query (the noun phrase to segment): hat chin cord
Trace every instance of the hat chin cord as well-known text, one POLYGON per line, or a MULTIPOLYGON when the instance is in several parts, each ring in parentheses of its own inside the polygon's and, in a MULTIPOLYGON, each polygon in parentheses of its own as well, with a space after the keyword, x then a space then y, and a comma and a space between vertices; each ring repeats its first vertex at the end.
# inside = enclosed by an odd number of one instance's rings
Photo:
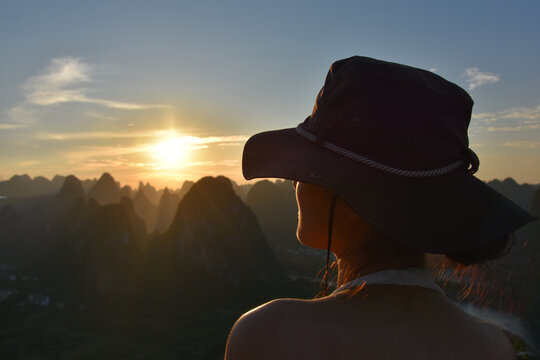
POLYGON ((326 267, 324 277, 324 285, 323 296, 326 296, 328 292, 328 277, 330 269, 330 261, 331 243, 333 230, 334 218, 335 209, 337 197, 335 193, 332 193, 331 201, 330 206, 329 212, 328 235, 327 254, 326 263, 326 267))

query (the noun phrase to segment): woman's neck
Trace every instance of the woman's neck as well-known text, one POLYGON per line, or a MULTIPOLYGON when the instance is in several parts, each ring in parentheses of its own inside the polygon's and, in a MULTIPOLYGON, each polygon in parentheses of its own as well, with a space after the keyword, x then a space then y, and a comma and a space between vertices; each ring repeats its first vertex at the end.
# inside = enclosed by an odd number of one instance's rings
POLYGON ((350 248, 337 256, 338 274, 337 287, 355 278, 375 272, 390 269, 402 269, 412 267, 425 268, 425 262, 423 253, 410 249, 404 247, 399 244, 388 244, 388 240, 380 239, 374 239, 371 243, 372 245, 374 240, 377 246, 366 246, 366 241, 358 241, 350 248))
POLYGON ((388 269, 401 269, 411 267, 425 268, 424 253, 401 244, 388 237, 355 212, 339 198, 336 204, 331 248, 337 258, 338 272, 337 286, 355 278, 375 272, 388 269))

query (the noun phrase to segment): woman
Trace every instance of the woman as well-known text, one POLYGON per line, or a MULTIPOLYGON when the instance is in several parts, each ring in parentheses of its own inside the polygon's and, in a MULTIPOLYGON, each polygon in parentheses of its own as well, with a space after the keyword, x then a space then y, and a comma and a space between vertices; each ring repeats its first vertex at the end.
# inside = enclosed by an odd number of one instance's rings
POLYGON ((512 346, 499 329, 469 316, 448 300, 424 269, 424 253, 444 254, 456 261, 469 264, 498 257, 506 250, 510 233, 535 218, 471 175, 478 169, 479 160, 468 146, 467 130, 474 102, 462 88, 428 71, 363 57, 353 57, 334 62, 318 95, 312 114, 296 128, 255 134, 245 145, 242 169, 246 178, 276 177, 294 180, 299 211, 297 237, 303 244, 333 252, 337 258, 338 270, 337 289, 331 294, 315 300, 280 299, 269 302, 243 315, 231 330, 226 352, 227 360, 257 359, 514 359, 512 346))

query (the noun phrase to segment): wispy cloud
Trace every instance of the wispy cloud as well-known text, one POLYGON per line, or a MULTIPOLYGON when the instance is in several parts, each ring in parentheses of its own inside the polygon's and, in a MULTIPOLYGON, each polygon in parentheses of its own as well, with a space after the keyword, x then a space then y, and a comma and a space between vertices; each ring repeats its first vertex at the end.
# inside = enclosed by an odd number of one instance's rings
POLYGON ((476 113, 472 115, 472 118, 477 120, 486 127, 480 126, 482 128, 489 131, 524 131, 540 129, 540 104, 532 107, 516 107, 495 112, 476 113))
POLYGON ((492 127, 488 127, 487 130, 491 132, 496 131, 512 132, 529 130, 540 129, 540 124, 533 124, 529 125, 522 125, 510 126, 492 127))
POLYGON ((514 141, 512 142, 508 142, 504 143, 504 146, 514 147, 523 148, 532 148, 537 149, 535 148, 540 148, 540 141, 514 141))
POLYGON ((86 116, 93 118, 106 120, 111 121, 117 120, 117 119, 111 116, 95 111, 87 111, 86 114, 86 116))
POLYGON ((89 65, 81 62, 79 58, 66 57, 62 58, 52 59, 48 67, 39 75, 31 77, 26 81, 23 87, 26 93, 26 100, 30 103, 40 105, 48 105, 65 102, 76 101, 85 97, 84 93, 85 89, 76 87, 82 84, 91 82, 90 74, 91 70, 89 65))
POLYGON ((469 85, 469 90, 472 90, 476 88, 486 84, 495 83, 500 81, 500 77, 495 74, 487 72, 482 72, 476 67, 466 68, 463 75, 466 79, 466 81, 469 85))
POLYGON ((70 160, 77 161, 92 159, 100 159, 117 157, 126 155, 130 155, 149 152, 150 146, 142 144, 144 145, 126 146, 81 146, 70 150, 65 153, 66 158, 70 160))
POLYGON ((56 140, 60 141, 79 140, 87 140, 110 139, 130 139, 158 137, 165 132, 161 131, 148 131, 126 132, 95 132, 69 132, 63 133, 41 132, 36 134, 35 138, 39 140, 56 140))
POLYGON ((213 167, 236 167, 238 166, 240 162, 239 160, 231 159, 232 160, 212 161, 205 161, 187 162, 182 165, 185 167, 202 167, 206 168, 213 167))
POLYGON ((6 123, 4 124, 0 124, 0 130, 10 130, 19 128, 23 128, 27 126, 23 124, 16 124, 6 123))
POLYGON ((134 110, 156 108, 163 108, 168 106, 159 104, 143 104, 124 102, 97 98, 87 95, 94 90, 86 87, 94 81, 94 67, 84 62, 79 58, 73 57, 53 58, 49 65, 38 75, 29 78, 22 86, 26 96, 26 101, 31 104, 44 106, 62 103, 78 102, 81 103, 92 103, 111 108, 129 110, 134 110))
POLYGON ((188 144, 209 144, 218 143, 221 147, 226 143, 233 143, 244 142, 248 140, 249 136, 239 135, 233 136, 221 136, 199 137, 194 137, 190 136, 181 138, 188 144))
POLYGON ((176 171, 180 169, 201 169, 201 175, 211 173, 210 168, 234 168, 236 171, 240 165, 240 159, 226 159, 219 161, 183 161, 173 164, 163 164, 159 160, 155 161, 150 160, 148 156, 152 151, 152 146, 141 144, 141 145, 117 147, 111 146, 82 146, 65 153, 66 162, 70 167, 79 171, 89 171, 93 170, 106 171, 103 169, 113 169, 117 171, 120 169, 145 169, 149 171, 156 172, 164 171, 162 178, 168 178, 172 176, 172 171, 176 171))
POLYGON ((22 167, 27 167, 39 164, 39 162, 38 161, 30 160, 28 161, 22 161, 17 163, 17 166, 22 167))
POLYGON ((532 108, 522 107, 518 107, 507 110, 502 113, 502 118, 515 119, 523 119, 536 120, 540 120, 540 104, 532 108))
POLYGON ((7 116, 7 122, 0 123, 0 130, 9 130, 23 128, 27 127, 32 124, 36 122, 36 114, 35 110, 28 108, 24 106, 18 105, 13 107, 6 112, 7 116))
POLYGON ((228 142, 218 143, 218 146, 224 147, 225 146, 243 146, 245 142, 235 142, 231 141, 233 142, 228 142))
POLYGON ((250 137, 243 135, 221 136, 195 137, 197 136, 183 136, 173 131, 167 130, 148 130, 146 131, 114 132, 69 132, 61 133, 43 132, 36 134, 35 138, 41 140, 55 140, 59 141, 78 140, 118 139, 131 139, 154 138, 155 140, 175 138, 180 139, 183 143, 191 145, 204 145, 217 143, 221 146, 230 144, 239 145, 243 144, 250 137))
POLYGON ((119 156, 126 155, 143 153, 148 154, 154 152, 157 144, 174 140, 178 140, 191 150, 204 149, 209 145, 214 144, 218 146, 239 146, 244 144, 248 137, 243 135, 198 137, 194 136, 175 136, 175 133, 170 131, 142 131, 122 133, 104 132, 55 133, 40 133, 35 136, 37 140, 53 141, 86 140, 113 139, 122 139, 143 140, 142 142, 137 140, 135 145, 110 146, 96 145, 84 145, 80 144, 67 153, 69 158, 87 158, 119 156))
POLYGON ((488 112, 484 113, 473 113, 471 117, 474 119, 479 120, 485 123, 493 122, 498 120, 498 114, 494 112, 488 112))

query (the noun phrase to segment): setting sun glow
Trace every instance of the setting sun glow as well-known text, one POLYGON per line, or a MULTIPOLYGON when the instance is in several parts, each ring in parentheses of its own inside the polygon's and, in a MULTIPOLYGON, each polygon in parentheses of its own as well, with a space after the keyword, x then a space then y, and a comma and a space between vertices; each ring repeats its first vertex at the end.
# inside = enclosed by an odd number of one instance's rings
POLYGON ((188 147, 186 143, 183 138, 177 137, 172 137, 155 144, 152 148, 153 157, 157 159, 162 166, 171 167, 178 167, 182 165, 181 162, 187 157, 188 147))

